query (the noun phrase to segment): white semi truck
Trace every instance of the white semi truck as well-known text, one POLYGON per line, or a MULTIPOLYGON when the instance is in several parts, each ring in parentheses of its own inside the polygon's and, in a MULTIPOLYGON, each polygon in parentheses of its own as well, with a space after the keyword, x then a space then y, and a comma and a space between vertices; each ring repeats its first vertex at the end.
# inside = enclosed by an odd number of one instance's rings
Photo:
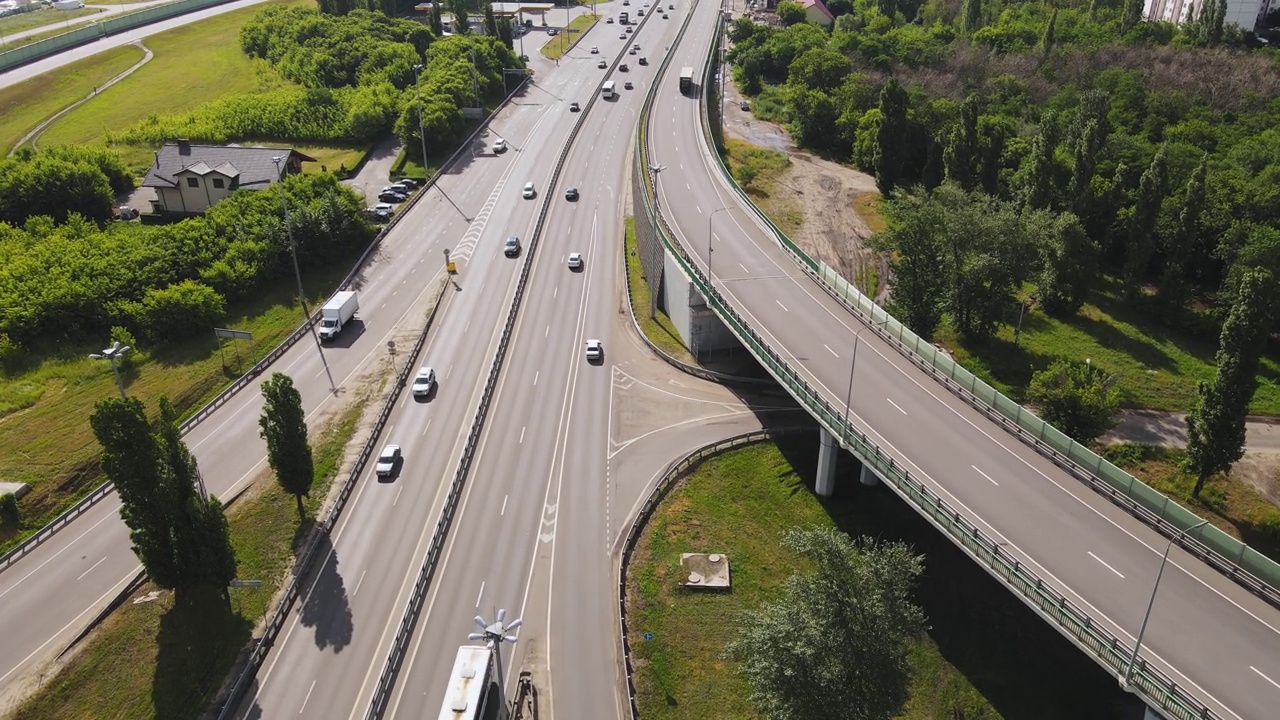
POLYGON ((357 293, 353 291, 343 291, 334 294, 321 310, 321 317, 319 331, 319 335, 322 341, 331 341, 340 333, 345 324, 353 318, 359 307, 357 293))

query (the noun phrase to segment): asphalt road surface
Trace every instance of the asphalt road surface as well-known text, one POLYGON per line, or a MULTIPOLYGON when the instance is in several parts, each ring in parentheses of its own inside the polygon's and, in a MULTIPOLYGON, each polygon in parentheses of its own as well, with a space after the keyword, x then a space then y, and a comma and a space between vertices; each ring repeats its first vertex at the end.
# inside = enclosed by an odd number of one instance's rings
MULTIPOLYGON (((701 68, 716 27, 717 5, 704 2, 659 87, 650 132, 652 161, 666 167, 657 175, 660 204, 687 249, 705 269, 710 241, 713 282, 740 314, 830 403, 843 408, 852 381, 852 420, 875 441, 1046 580, 1118 636, 1132 643, 1141 623, 1167 540, 1071 477, 949 393, 880 340, 801 271, 727 187, 704 142, 698 118, 698 100, 679 94, 676 75, 682 64, 701 68)), ((1182 551, 1174 547, 1143 641, 1142 655, 1224 717, 1263 720, 1275 717, 1280 695, 1280 612, 1182 551)))

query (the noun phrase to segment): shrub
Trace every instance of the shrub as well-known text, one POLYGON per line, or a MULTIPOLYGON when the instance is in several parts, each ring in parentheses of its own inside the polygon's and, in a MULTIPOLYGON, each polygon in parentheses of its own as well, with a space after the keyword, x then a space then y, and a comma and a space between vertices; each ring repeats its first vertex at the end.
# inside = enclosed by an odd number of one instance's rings
POLYGON ((199 330, 210 329, 225 316, 225 299, 216 290, 193 280, 186 280, 162 289, 151 289, 146 292, 140 306, 143 326, 153 343, 187 335, 199 330))

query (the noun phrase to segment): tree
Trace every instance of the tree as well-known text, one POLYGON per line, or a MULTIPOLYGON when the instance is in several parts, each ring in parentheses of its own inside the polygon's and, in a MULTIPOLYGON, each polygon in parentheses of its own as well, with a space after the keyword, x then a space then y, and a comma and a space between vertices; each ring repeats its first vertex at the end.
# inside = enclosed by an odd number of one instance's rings
MULTIPOLYGON (((898 8, 898 0, 876 0, 876 6, 880 13, 892 21, 896 19, 898 8)), ((836 17, 853 12, 852 3, 847 0, 833 0, 833 3, 827 3, 828 10, 836 17), (840 3, 836 6, 841 10, 838 13, 836 8, 831 7, 836 3, 840 3), (844 5, 848 5, 846 10, 844 5)))
POLYGON ((1095 119, 1087 119, 1074 145, 1072 172, 1067 194, 1067 206, 1074 213, 1079 214, 1090 202, 1093 177, 1096 169, 1097 155, 1101 147, 1101 127, 1095 119))
POLYGON ((788 67, 788 85, 831 93, 839 89, 851 72, 853 67, 851 61, 843 55, 824 47, 810 49, 797 56, 788 67))
POLYGON ((889 253, 893 277, 893 290, 889 302, 891 312, 923 339, 931 339, 942 319, 946 286, 938 281, 938 270, 943 264, 943 244, 937 229, 945 224, 945 216, 941 207, 926 197, 898 191, 883 208, 888 221, 888 228, 872 237, 871 244, 878 250, 889 253))
POLYGON ((806 16, 804 8, 798 3, 791 0, 782 0, 777 4, 776 11, 778 19, 786 28, 795 25, 805 22, 806 16))
POLYGON ((466 35, 469 31, 469 18, 466 7, 466 0, 452 0, 450 8, 454 18, 455 32, 460 35, 466 35))
POLYGON ((1036 291, 1040 304, 1049 315, 1063 316, 1073 314, 1078 311, 1085 301, 1088 289, 1098 272, 1098 247, 1088 236, 1078 218, 1073 213, 1062 213, 1052 220, 1052 225, 1043 236, 1040 265, 1035 276, 1036 291))
POLYGON ((788 577, 779 597, 744 615, 740 634, 726 647, 726 654, 738 662, 740 671, 752 688, 752 700, 763 715, 773 720, 887 720, 898 713, 907 698, 910 673, 908 658, 909 642, 925 630, 924 613, 910 600, 913 588, 923 570, 922 559, 902 543, 875 544, 867 537, 856 543, 836 528, 790 529, 783 534, 784 545, 812 562, 813 573, 788 577))
POLYGON ((1037 209, 1046 209, 1051 206, 1053 199, 1054 178, 1056 174, 1053 143, 1048 136, 1049 131, 1045 123, 1042 123, 1039 131, 1032 140, 1031 149, 1019 171, 1018 183, 1021 202, 1026 207, 1037 209))
POLYGON ((1145 276, 1155 247, 1155 233, 1158 214, 1166 192, 1165 187, 1167 180, 1167 161, 1166 148, 1162 146, 1140 179, 1137 197, 1127 221, 1124 272, 1125 293, 1131 297, 1137 296, 1145 276))
POLYGON ((880 121, 877 131, 876 155, 874 164, 877 184, 883 196, 889 196, 895 188, 902 176, 906 155, 906 137, 908 133, 908 119, 909 99, 905 89, 891 76, 882 90, 879 103, 880 121))
POLYGON ((1188 263, 1200 234, 1200 219, 1206 207, 1205 182, 1207 173, 1207 156, 1197 167, 1185 186, 1176 226, 1165 242, 1164 261, 1159 297, 1170 317, 1183 307, 1188 295, 1188 287, 1185 278, 1188 263))
POLYGON ((1244 454, 1245 424, 1249 404, 1257 387, 1257 373, 1261 352, 1273 325, 1276 296, 1275 278, 1268 269, 1254 268, 1244 273, 1236 291, 1235 300, 1220 333, 1220 346, 1216 356, 1217 371, 1211 381, 1199 383, 1196 403, 1187 417, 1188 440, 1185 467, 1197 476, 1192 495, 1198 497, 1208 479, 1215 474, 1226 471, 1244 454))
POLYGON ((977 95, 969 94, 961 104, 959 120, 951 130, 944 153, 945 177, 961 186, 965 191, 973 188, 979 150, 978 132, 978 119, 979 111, 977 95))
POLYGON ((1113 376, 1087 362, 1059 358, 1046 369, 1033 374, 1027 396, 1043 419, 1079 443, 1087 443, 1099 437, 1115 426, 1121 398, 1113 376))
POLYGON ((982 7, 981 0, 964 0, 961 9, 961 32, 971 35, 979 30, 982 26, 982 7))
POLYGON ((514 33, 511 19, 504 17, 498 21, 498 34, 504 45, 509 49, 514 49, 514 33))
POLYGON ((430 24, 431 30, 436 38, 443 37, 444 33, 443 22, 442 17, 441 2, 433 2, 430 14, 430 24))
POLYGON ((1058 9, 1055 7, 1045 28, 1040 41, 1042 63, 1047 60, 1051 52, 1056 39, 1055 34, 1056 22, 1058 15, 1058 9))
POLYGON ((1204 6, 1210 12, 1206 26, 1207 39, 1210 44, 1220 44, 1223 40, 1225 28, 1225 18, 1227 7, 1227 0, 1204 0, 1204 6))
POLYGON ((1142 21, 1142 14, 1144 7, 1144 0, 1124 0, 1121 19, 1121 33, 1127 33, 1142 21))
POLYGON ((212 288, 193 280, 185 280, 169 287, 149 289, 144 295, 137 318, 145 328, 147 336, 154 342, 185 337, 199 330, 209 330, 225 316, 225 300, 222 295, 212 288))
POLYGON ((493 11, 491 3, 486 3, 484 9, 484 21, 487 34, 491 37, 500 37, 500 34, 496 18, 493 11))
POLYGON ((314 470, 311 447, 308 440, 305 414, 302 408, 300 395, 289 376, 278 372, 262 384, 264 406, 260 421, 260 435, 266 442, 269 462, 282 489, 295 496, 300 519, 306 516, 302 498, 308 495, 314 480, 314 470))

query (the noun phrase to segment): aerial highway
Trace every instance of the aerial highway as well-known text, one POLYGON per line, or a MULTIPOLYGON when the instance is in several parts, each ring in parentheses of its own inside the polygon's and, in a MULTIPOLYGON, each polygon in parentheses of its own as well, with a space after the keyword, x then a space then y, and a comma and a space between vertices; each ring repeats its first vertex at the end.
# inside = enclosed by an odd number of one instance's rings
MULTIPOLYGON (((512 267, 491 244, 480 248, 481 237, 500 245, 517 210, 527 215, 533 203, 506 203, 507 196, 518 196, 524 180, 551 172, 545 159, 522 163, 528 142, 532 159, 568 129, 547 119, 561 109, 555 96, 534 83, 501 112, 481 142, 505 138, 512 149, 503 154, 465 154, 438 182, 454 203, 444 200, 438 189, 431 189, 385 239, 355 281, 361 299, 357 320, 323 351, 338 391, 333 394, 313 341, 306 339, 296 344, 266 374, 280 370, 294 377, 313 426, 333 413, 343 398, 388 366, 387 340, 397 340, 406 347, 416 336, 444 278, 443 250, 448 247, 461 266, 457 284, 471 292, 448 291, 444 303, 463 312, 500 304, 512 267)), ((0 575, 0 601, 7 611, 0 615, 0 689, 64 647, 122 589, 139 568, 118 513, 118 500, 113 496, 102 501, 75 522, 0 575)), ((210 492, 226 499, 267 469, 258 424, 262 403, 258 379, 186 436, 210 492)), ((475 328, 487 335, 492 328, 477 321, 475 328)))
MULTIPOLYGON (((850 419, 878 444, 1046 580, 1118 636, 1132 643, 1139 631, 1167 539, 1101 497, 948 392, 892 349, 799 269, 773 237, 728 188, 703 137, 695 97, 681 95, 676 82, 680 65, 702 68, 718 25, 716 5, 702 2, 694 22, 658 86, 649 136, 650 162, 662 166, 656 180, 659 205, 684 246, 735 310, 831 404, 842 409, 851 393, 850 419)), ((1141 654, 1223 717, 1259 720, 1275 717, 1280 697, 1280 612, 1176 547, 1158 589, 1141 654)))

